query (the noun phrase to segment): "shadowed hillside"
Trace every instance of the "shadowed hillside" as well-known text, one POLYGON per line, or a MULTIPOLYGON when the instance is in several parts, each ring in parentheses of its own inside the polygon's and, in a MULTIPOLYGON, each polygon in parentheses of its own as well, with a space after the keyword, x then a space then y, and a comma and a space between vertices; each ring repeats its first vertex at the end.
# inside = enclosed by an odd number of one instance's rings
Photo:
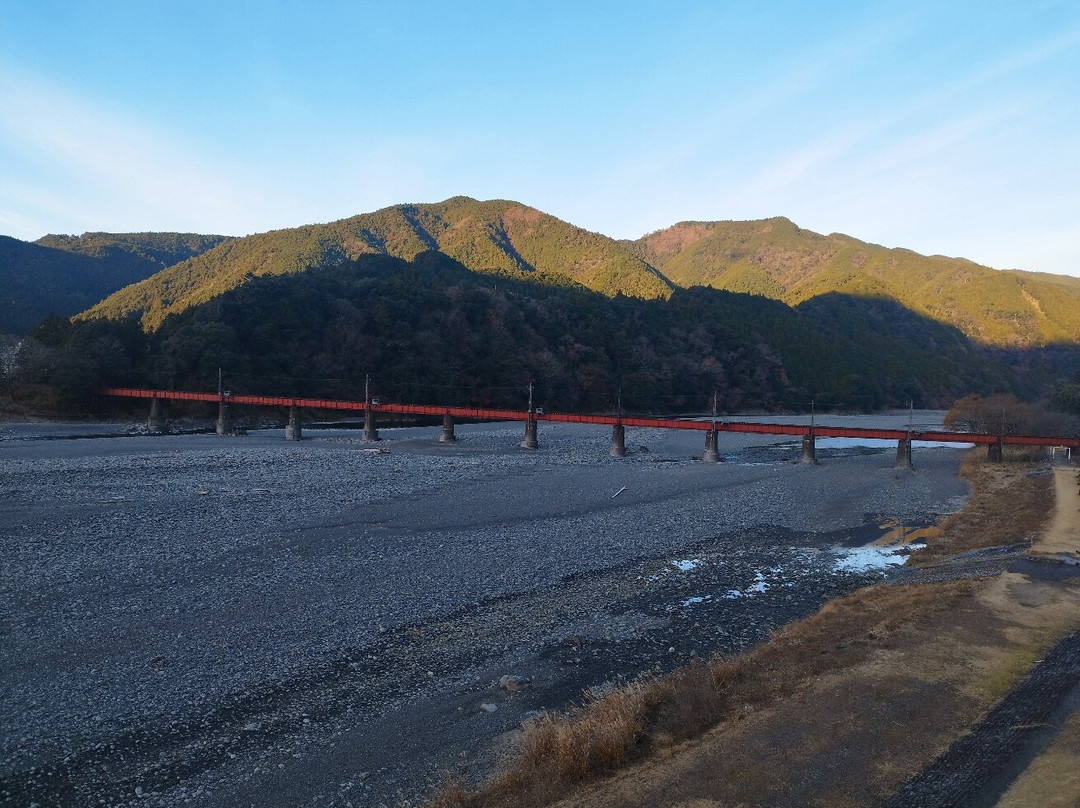
POLYGON ((105 233, 86 233, 79 237, 50 235, 31 243, 0 236, 0 332, 23 334, 49 314, 66 317, 77 314, 115 291, 152 275, 167 266, 198 254, 224 241, 226 237, 168 233, 110 234, 105 233))
MULTIPOLYGON (((700 287, 675 290, 668 299, 613 298, 575 286, 557 286, 503 278, 495 282, 436 251, 426 251, 409 261, 383 255, 366 255, 341 264, 288 275, 255 278, 202 304, 166 318, 160 328, 144 335, 145 347, 134 358, 99 361, 98 368, 131 368, 140 385, 184 389, 214 389, 221 366, 235 392, 354 398, 363 394, 365 376, 371 374, 374 393, 393 401, 522 407, 527 383, 535 382, 540 405, 567 411, 610 411, 620 391, 626 409, 639 412, 703 411, 716 391, 722 410, 806 408, 813 399, 819 407, 871 410, 888 406, 943 405, 968 392, 1027 391, 1026 377, 990 351, 972 344, 958 329, 921 318, 888 300, 829 295, 793 308, 774 300, 700 287)), ((87 344, 100 344, 110 352, 130 338, 131 321, 96 320, 77 321, 70 327, 89 336, 61 338, 87 356, 87 344), (103 344, 101 327, 124 330, 103 344)))
POLYGON ((78 236, 49 234, 37 240, 35 244, 102 259, 110 262, 115 266, 127 265, 141 272, 148 266, 155 266, 155 272, 203 253, 233 238, 228 236, 185 233, 113 233, 89 232, 78 236))

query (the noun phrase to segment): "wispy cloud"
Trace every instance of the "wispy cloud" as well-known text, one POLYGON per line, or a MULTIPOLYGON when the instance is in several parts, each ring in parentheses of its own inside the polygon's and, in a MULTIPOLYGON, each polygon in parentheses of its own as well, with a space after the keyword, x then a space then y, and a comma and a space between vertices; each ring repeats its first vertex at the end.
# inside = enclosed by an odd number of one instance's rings
POLYGON ((872 167, 877 174, 894 168, 900 163, 927 159, 964 140, 970 140, 981 132, 991 131, 996 124, 1024 112, 1026 105, 1021 99, 1002 97, 992 106, 984 104, 982 109, 969 110, 966 96, 1011 74, 1044 62, 1080 45, 1079 26, 1041 42, 1032 44, 931 90, 896 108, 883 110, 876 115, 841 121, 836 127, 813 142, 777 156, 763 167, 751 184, 759 193, 767 193, 795 183, 814 172, 826 170, 842 160, 858 156, 861 169, 872 167))
POLYGON ((921 250, 959 254, 996 265, 1024 265, 1021 254, 1031 255, 1027 267, 1075 272, 1080 254, 1069 246, 1070 227, 1047 227, 1056 205, 1075 210, 1080 201, 1080 190, 1061 191, 1078 167, 1062 131, 1060 88, 1029 80, 1046 73, 1054 62, 1080 49, 1080 28, 1073 28, 1039 42, 1023 44, 1014 51, 891 106, 888 98, 854 107, 848 116, 825 117, 807 127, 816 137, 773 144, 759 152, 760 165, 749 165, 725 190, 712 196, 736 203, 751 216, 781 212, 814 229, 841 229, 854 235, 921 250), (1047 175, 1043 151, 1053 142, 1061 146, 1056 177, 1047 175), (1039 240, 1010 248, 1010 236, 1029 230, 1040 233, 1039 240))
POLYGON ((246 217, 241 195, 200 152, 198 144, 184 142, 98 100, 80 98, 70 91, 0 64, 0 157, 11 182, 0 198, 0 207, 36 211, 38 215, 3 213, 5 219, 19 224, 22 230, 33 226, 33 219, 70 221, 83 226, 143 228, 174 222, 179 226, 210 228, 211 223, 241 223, 246 217), (62 198, 35 186, 35 180, 65 176, 65 194, 62 198))

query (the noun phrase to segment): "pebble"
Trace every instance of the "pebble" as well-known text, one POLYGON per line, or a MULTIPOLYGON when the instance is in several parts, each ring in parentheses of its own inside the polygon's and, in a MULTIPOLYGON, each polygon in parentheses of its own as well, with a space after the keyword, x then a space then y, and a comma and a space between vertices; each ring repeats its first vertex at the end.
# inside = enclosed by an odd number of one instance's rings
POLYGON ((518 675, 511 675, 507 674, 500 677, 499 684, 503 689, 509 693, 516 693, 526 687, 531 683, 531 678, 518 675))

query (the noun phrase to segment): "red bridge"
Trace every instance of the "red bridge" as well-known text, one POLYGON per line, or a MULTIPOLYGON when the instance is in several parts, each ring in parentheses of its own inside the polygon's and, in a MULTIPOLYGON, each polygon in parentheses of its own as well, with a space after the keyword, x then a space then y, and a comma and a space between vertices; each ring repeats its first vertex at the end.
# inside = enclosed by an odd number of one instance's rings
POLYGON ((385 403, 376 400, 358 401, 120 388, 109 388, 99 392, 106 396, 147 399, 151 402, 150 427, 156 431, 164 431, 161 401, 216 402, 219 406, 218 433, 231 432, 231 406, 236 405, 289 408, 288 439, 300 439, 299 409, 363 412, 365 416, 365 436, 372 440, 378 440, 374 416, 379 413, 443 418, 443 436, 439 439, 445 442, 454 441, 453 427, 455 418, 473 421, 524 421, 526 426, 523 448, 538 448, 535 425, 540 421, 608 425, 613 427, 612 455, 625 455, 624 427, 695 430, 707 433, 704 460, 716 460, 716 433, 733 432, 801 436, 803 440, 803 460, 814 463, 814 440, 829 437, 892 440, 898 441, 897 463, 910 465, 911 441, 966 443, 988 445, 990 459, 999 459, 1004 445, 1058 447, 1080 451, 1080 436, 1002 435, 934 430, 883 429, 694 419, 612 415, 589 415, 547 412, 538 409, 514 410, 385 403))

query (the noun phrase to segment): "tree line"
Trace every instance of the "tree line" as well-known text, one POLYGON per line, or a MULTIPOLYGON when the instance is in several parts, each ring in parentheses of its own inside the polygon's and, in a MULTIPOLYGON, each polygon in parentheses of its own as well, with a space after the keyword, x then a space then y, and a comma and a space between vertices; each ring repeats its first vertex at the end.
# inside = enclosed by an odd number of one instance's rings
MULTIPOLYGON (((53 390, 58 407, 77 412, 93 407, 93 391, 109 384, 214 391, 222 367, 234 392, 359 399, 368 376, 375 394, 387 400, 467 406, 523 407, 526 385, 534 383, 539 405, 562 411, 609 411, 619 397, 631 413, 705 411, 716 393, 721 411, 804 410, 812 400, 821 408, 867 411, 908 405, 945 407, 966 394, 1051 392, 1046 385, 1062 379, 1061 366, 1080 364, 1076 350, 1049 357, 1027 353, 1022 361, 972 345, 957 329, 922 318, 888 300, 825 295, 794 308, 766 298, 698 287, 674 290, 669 299, 610 298, 575 285, 478 274, 440 253, 426 251, 410 262, 379 254, 295 275, 257 277, 203 304, 166 318, 159 329, 147 334, 133 317, 120 321, 47 318, 24 340, 6 342, 3 383, 9 399, 37 385, 53 390)), ((1054 400, 1068 408, 1076 395, 1067 384, 1054 400)))

